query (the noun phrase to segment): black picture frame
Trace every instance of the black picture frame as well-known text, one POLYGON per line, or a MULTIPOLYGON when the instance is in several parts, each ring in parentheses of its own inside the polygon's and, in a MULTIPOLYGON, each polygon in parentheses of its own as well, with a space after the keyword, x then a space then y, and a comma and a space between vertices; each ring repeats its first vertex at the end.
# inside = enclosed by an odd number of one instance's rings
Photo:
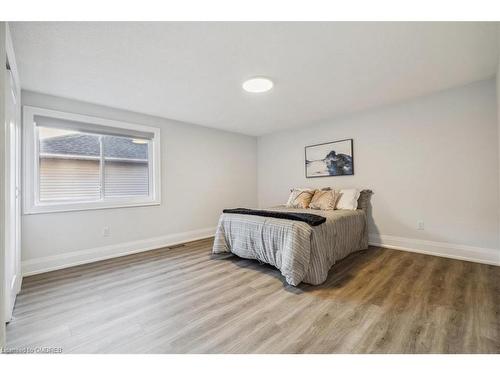
MULTIPOLYGON (((353 139, 351 138, 345 139, 311 145, 309 145, 304 147, 304 159, 305 177, 308 178, 329 177, 346 176, 350 176, 354 175, 354 156, 353 139), (310 169, 313 162, 319 162, 324 160, 308 160, 308 149, 320 146, 332 145, 331 151, 335 151, 335 147, 334 144, 345 143, 349 143, 350 156, 341 152, 342 157, 338 157, 333 161, 331 156, 329 163, 325 162, 327 173, 311 175, 308 171, 308 165, 310 169)), ((329 152, 325 157, 325 160, 329 156, 329 152)))

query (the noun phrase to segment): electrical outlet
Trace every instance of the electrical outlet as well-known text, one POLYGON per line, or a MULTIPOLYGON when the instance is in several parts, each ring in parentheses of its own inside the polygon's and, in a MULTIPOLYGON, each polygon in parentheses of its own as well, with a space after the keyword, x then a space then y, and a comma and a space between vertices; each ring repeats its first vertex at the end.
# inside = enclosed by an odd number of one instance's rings
POLYGON ((110 237, 111 233, 110 228, 107 226, 106 225, 103 229, 102 233, 103 237, 110 237))
POLYGON ((418 222, 417 220, 417 230, 424 230, 424 222, 423 220, 419 220, 418 222))

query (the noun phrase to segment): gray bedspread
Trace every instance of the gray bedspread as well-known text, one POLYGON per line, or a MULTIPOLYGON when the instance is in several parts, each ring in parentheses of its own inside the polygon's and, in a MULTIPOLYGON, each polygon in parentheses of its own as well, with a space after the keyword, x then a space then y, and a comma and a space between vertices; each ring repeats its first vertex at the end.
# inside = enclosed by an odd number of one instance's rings
POLYGON ((279 269, 288 283, 295 286, 302 282, 315 285, 323 283, 326 279, 330 268, 337 262, 353 252, 368 248, 368 241, 366 215, 364 210, 333 210, 329 211, 306 209, 296 209, 280 206, 267 209, 272 210, 309 213, 324 216, 327 220, 323 224, 313 227, 303 222, 266 217, 235 214, 221 214, 217 228, 213 248, 213 253, 232 253, 246 259, 256 259, 274 266, 279 269))

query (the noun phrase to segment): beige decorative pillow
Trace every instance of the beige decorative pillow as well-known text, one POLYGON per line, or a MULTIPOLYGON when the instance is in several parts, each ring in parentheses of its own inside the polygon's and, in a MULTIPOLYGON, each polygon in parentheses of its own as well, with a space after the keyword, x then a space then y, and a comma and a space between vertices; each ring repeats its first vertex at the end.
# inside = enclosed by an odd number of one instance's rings
POLYGON ((288 200, 285 207, 294 208, 308 208, 310 202, 314 194, 315 190, 309 189, 304 189, 294 188, 291 192, 288 200))
POLYGON ((312 199, 308 207, 312 209, 325 210, 334 210, 337 202, 340 197, 339 192, 334 190, 316 190, 312 199))

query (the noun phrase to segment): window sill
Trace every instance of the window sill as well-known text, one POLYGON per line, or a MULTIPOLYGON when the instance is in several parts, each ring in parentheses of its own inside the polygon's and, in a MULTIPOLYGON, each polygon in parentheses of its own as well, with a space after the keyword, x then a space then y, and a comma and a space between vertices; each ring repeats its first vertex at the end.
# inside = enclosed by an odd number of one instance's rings
POLYGON ((127 202, 121 201, 93 202, 64 203, 50 204, 41 204, 25 208, 24 215, 41 214, 63 212, 82 211, 95 210, 110 209, 134 207, 151 206, 161 205, 161 201, 159 200, 140 200, 132 201, 128 200, 127 202))

